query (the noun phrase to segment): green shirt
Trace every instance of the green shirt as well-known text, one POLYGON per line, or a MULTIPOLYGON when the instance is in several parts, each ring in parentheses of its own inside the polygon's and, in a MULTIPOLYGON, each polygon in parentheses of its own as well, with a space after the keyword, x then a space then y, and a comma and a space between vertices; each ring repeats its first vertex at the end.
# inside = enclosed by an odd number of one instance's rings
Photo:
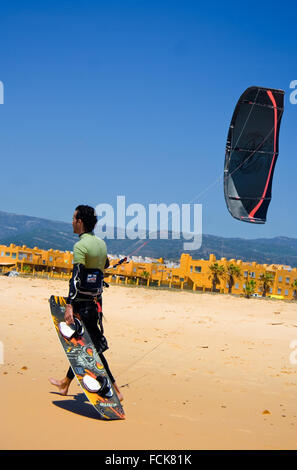
POLYGON ((75 243, 73 251, 73 264, 83 264, 86 268, 99 269, 104 273, 104 269, 106 261, 107 255, 107 250, 105 242, 101 239, 95 236, 92 232, 89 233, 84 233, 80 235, 80 240, 75 243))

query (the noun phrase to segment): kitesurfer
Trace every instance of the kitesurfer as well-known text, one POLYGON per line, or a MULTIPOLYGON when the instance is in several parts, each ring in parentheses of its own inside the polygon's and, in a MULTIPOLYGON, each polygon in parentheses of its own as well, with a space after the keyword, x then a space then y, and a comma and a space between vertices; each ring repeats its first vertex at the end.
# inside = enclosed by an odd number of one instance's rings
MULTIPOLYGON (((119 399, 122 401, 123 397, 110 370, 107 362, 103 354, 108 348, 107 341, 103 333, 102 316, 102 291, 104 271, 109 265, 106 245, 104 241, 94 235, 93 231, 97 222, 97 218, 94 208, 86 205, 77 206, 73 215, 72 225, 74 233, 79 235, 80 240, 74 244, 73 255, 73 269, 72 276, 69 282, 69 293, 67 299, 65 315, 64 319, 67 325, 73 324, 75 315, 82 320, 99 355, 103 365, 117 393, 119 399)), ((60 394, 67 395, 70 384, 74 377, 73 369, 70 367, 65 377, 61 380, 50 378, 50 383, 58 387, 60 394)))

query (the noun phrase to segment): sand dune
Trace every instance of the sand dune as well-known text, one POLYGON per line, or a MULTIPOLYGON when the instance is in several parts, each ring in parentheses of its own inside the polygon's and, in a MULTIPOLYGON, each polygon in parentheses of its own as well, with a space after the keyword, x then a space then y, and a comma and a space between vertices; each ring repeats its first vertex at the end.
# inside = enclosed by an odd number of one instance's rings
POLYGON ((62 350, 52 323, 48 302, 50 295, 67 295, 68 285, 66 281, 0 277, 0 339, 5 353, 0 368, 1 390, 0 414, 1 418, 0 449, 68 449, 73 447, 76 431, 79 438, 79 449, 297 449, 297 412, 296 407, 297 365, 292 360, 291 342, 297 339, 297 304, 272 300, 235 298, 231 296, 117 286, 112 286, 104 291, 105 332, 111 348, 105 354, 124 395, 125 421, 104 422, 99 420, 95 411, 85 400, 79 385, 74 380, 68 397, 61 397, 47 379, 51 376, 62 378, 68 367, 67 359, 62 350))

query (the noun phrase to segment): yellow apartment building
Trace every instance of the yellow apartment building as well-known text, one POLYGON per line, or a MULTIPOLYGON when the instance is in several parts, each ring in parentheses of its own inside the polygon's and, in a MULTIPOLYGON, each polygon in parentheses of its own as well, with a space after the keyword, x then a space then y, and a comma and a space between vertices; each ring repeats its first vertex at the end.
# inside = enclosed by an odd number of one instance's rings
MULTIPOLYGON (((188 254, 182 254, 178 265, 166 264, 162 258, 148 262, 142 262, 131 260, 114 269, 110 268, 106 270, 106 282, 153 286, 162 286, 171 288, 186 289, 195 291, 210 292, 213 288, 210 266, 216 263, 224 267, 225 272, 231 264, 236 265, 240 271, 240 276, 234 279, 234 284, 232 288, 232 294, 243 295, 247 281, 254 280, 256 284, 255 294, 261 296, 261 275, 268 271, 272 274, 273 280, 270 286, 268 294, 274 297, 291 300, 297 297, 297 287, 291 286, 297 278, 297 269, 282 265, 273 265, 259 264, 255 262, 246 262, 239 260, 222 258, 219 260, 211 253, 208 260, 200 259, 194 259, 188 254)), ((0 270, 3 272, 14 269, 24 273, 32 274, 47 273, 52 276, 70 276, 73 263, 73 255, 71 251, 47 250, 42 250, 36 247, 32 249, 24 245, 20 247, 10 243, 10 246, 0 245, 0 270)), ((229 293, 228 275, 219 276, 219 282, 216 286, 216 291, 223 293, 229 293)), ((115 264, 117 260, 113 259, 110 264, 115 264)))
POLYGON ((36 272, 52 272, 54 271, 58 273, 70 274, 72 270, 73 258, 72 253, 68 251, 64 252, 57 250, 49 249, 51 250, 42 250, 36 247, 32 249, 27 247, 24 245, 21 247, 10 243, 10 246, 0 245, 0 268, 3 272, 13 268, 21 272, 35 273, 36 272))
MULTIPOLYGON (((261 277, 265 272, 271 272, 273 281, 270 287, 268 295, 288 299, 294 298, 294 289, 291 284, 297 279, 297 269, 282 265, 275 265, 259 264, 255 262, 246 262, 239 260, 222 258, 217 261, 215 256, 211 254, 208 260, 193 260, 191 256, 184 253, 181 257, 180 267, 185 277, 185 281, 195 290, 211 291, 212 287, 212 280, 209 265, 217 263, 225 268, 225 272, 231 264, 238 266, 240 270, 240 277, 234 279, 235 283, 232 289, 232 293, 237 294, 242 294, 244 290, 247 281, 253 279, 256 284, 255 293, 262 296, 261 277)), ((216 289, 223 293, 228 293, 229 289, 228 282, 228 276, 220 277, 220 282, 216 289)))
MULTIPOLYGON (((270 287, 268 295, 291 300, 294 298, 294 289, 291 284, 297 279, 297 269, 288 266, 259 264, 255 262, 244 262, 240 260, 222 258, 217 261, 215 255, 211 254, 208 260, 200 259, 194 259, 188 254, 181 254, 180 263, 178 267, 167 267, 162 258, 152 263, 138 263, 131 261, 116 268, 115 270, 109 269, 105 272, 110 273, 109 279, 110 283, 113 279, 118 283, 124 283, 129 284, 133 279, 136 284, 166 286, 173 288, 188 289, 196 291, 211 292, 213 287, 210 266, 215 263, 223 265, 226 272, 229 265, 233 264, 239 267, 240 271, 240 277, 234 279, 234 285, 231 292, 238 295, 243 294, 245 286, 247 281, 253 279, 256 283, 255 294, 260 296, 262 295, 261 284, 261 275, 268 271, 273 275, 273 282, 270 287)), ((219 279, 220 281, 217 287, 217 291, 223 293, 229 293, 228 276, 226 275, 219 279)))

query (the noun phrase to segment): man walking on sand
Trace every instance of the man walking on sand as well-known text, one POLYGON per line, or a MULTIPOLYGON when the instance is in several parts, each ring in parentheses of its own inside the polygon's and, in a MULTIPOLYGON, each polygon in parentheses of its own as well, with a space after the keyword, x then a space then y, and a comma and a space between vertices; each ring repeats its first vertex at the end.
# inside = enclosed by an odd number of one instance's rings
MULTIPOLYGON (((108 348, 107 340, 103 334, 102 321, 102 312, 99 312, 96 301, 102 306, 102 300, 101 296, 104 271, 109 265, 106 246, 105 242, 94 235, 93 231, 97 222, 97 217, 93 208, 86 205, 80 205, 76 207, 72 220, 73 232, 79 235, 80 239, 74 246, 73 255, 73 269, 72 276, 69 282, 69 293, 67 298, 65 315, 64 318, 67 325, 74 323, 74 315, 77 313, 83 322, 98 353, 105 369, 117 393, 119 400, 122 401, 123 397, 112 375, 107 362, 103 354, 108 348), (88 284, 88 273, 91 273, 92 285, 88 284), (94 274, 96 277, 96 282, 94 285, 94 274)), ((50 378, 50 383, 58 387, 60 394, 67 395, 69 387, 75 375, 74 374, 70 366, 65 377, 61 380, 50 378)))

